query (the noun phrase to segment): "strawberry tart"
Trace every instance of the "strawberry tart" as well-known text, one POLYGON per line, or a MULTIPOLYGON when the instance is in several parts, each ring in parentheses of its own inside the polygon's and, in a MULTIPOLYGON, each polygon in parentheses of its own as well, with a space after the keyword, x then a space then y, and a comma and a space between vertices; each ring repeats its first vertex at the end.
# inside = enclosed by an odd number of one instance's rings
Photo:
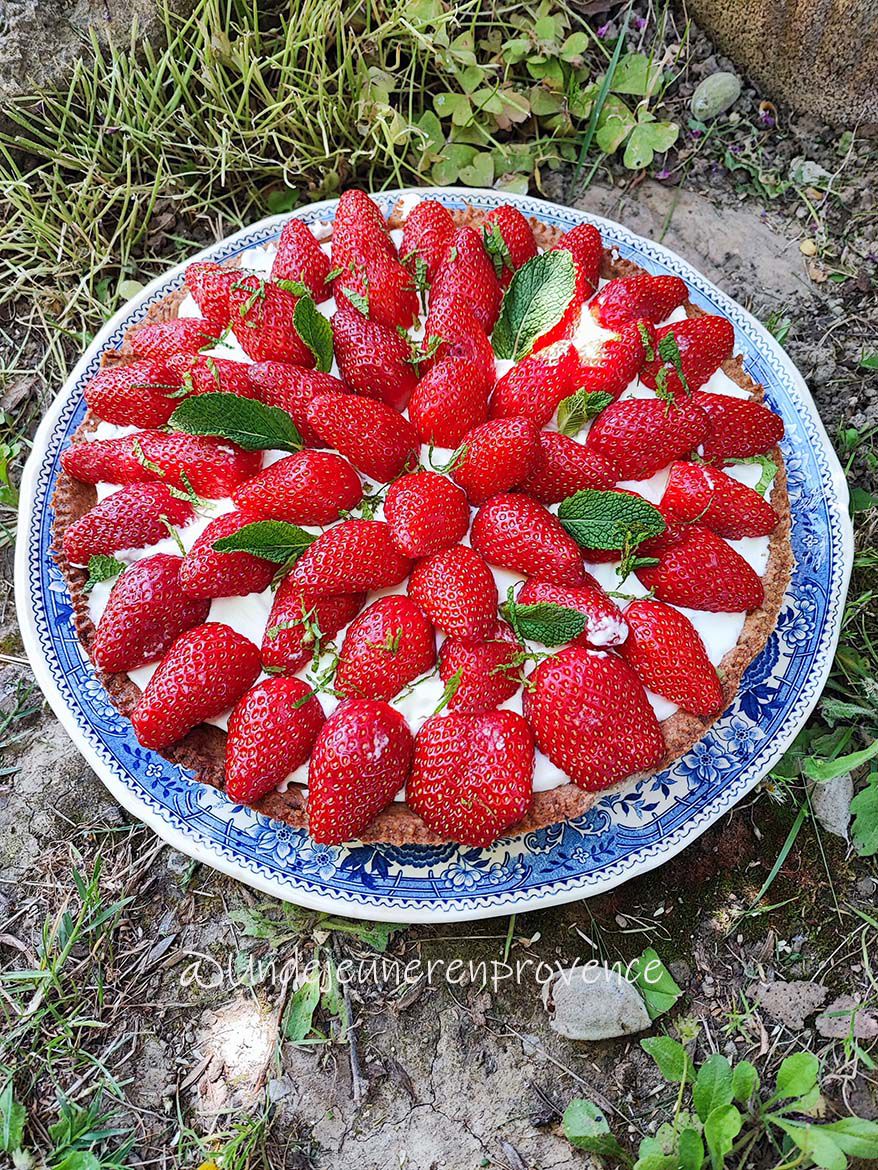
POLYGON ((451 212, 437 200, 406 195, 386 218, 366 193, 351 189, 340 198, 332 222, 287 221, 277 241, 225 263, 190 263, 183 287, 151 307, 84 390, 88 411, 62 461, 54 496, 55 553, 70 590, 77 633, 113 703, 130 720, 139 742, 240 803, 302 828, 320 842, 459 843, 476 846, 582 814, 606 789, 661 768, 691 749, 733 700, 744 671, 775 626, 792 563, 780 421, 742 367, 731 322, 695 307, 683 279, 649 274, 604 246, 596 227, 584 223, 564 234, 508 205, 451 212))

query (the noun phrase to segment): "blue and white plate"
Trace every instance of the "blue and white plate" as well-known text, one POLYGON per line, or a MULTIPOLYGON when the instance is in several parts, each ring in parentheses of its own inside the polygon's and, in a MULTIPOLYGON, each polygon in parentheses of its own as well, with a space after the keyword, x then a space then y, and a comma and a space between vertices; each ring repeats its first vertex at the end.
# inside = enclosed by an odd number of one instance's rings
MULTIPOLYGON (((631 233, 616 223, 532 198, 468 189, 419 190, 455 209, 470 204, 487 209, 507 202, 563 231, 585 221, 597 225, 606 243, 655 274, 676 274, 687 281, 694 302, 733 321, 747 372, 765 387, 768 403, 784 420, 787 435, 782 445, 788 474, 795 568, 774 635, 747 671, 735 703, 690 753, 660 774, 611 793, 580 818, 500 842, 492 848, 362 846, 350 848, 315 845, 306 834, 230 802, 217 790, 190 781, 185 771, 138 745, 129 722, 115 711, 75 636, 67 587, 50 554, 53 515, 50 503, 61 454, 86 412, 82 388, 98 369, 102 352, 118 347, 127 328, 142 319, 150 305, 183 284, 183 264, 152 283, 111 319, 86 352, 40 426, 23 478, 16 574, 18 612, 24 640, 40 686, 74 743, 121 804, 176 848, 263 891, 311 908, 376 920, 414 922, 461 920, 535 909, 599 893, 663 863, 693 841, 758 783, 793 740, 820 696, 837 642, 853 554, 846 481, 806 386, 784 351, 754 318, 671 251, 631 233)), ((272 217, 201 253, 198 259, 224 259, 276 238, 286 217, 272 217)), ((336 201, 326 201, 296 213, 307 223, 330 218, 336 201)), ((395 191, 376 197, 386 212, 403 192, 395 191)))

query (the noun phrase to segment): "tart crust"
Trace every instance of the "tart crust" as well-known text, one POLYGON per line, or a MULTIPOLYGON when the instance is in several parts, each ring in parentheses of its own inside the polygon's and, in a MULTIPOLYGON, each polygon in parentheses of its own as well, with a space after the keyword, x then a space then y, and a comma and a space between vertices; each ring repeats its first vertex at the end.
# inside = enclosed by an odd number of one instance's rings
MULTIPOLYGON (((770 500, 780 520, 770 539, 768 564, 762 578, 765 596, 762 607, 748 614, 736 645, 724 656, 718 668, 723 687, 724 713, 737 694, 744 671, 764 647, 775 626, 794 564, 789 534, 791 519, 784 464, 779 447, 769 453, 778 468, 770 500)), ((96 487, 81 483, 61 470, 51 499, 55 515, 53 553, 71 593, 74 629, 89 657, 95 632, 84 587, 88 573, 66 561, 61 541, 68 526, 96 505, 96 487)), ((175 745, 160 754, 191 773, 194 780, 224 789, 225 731, 202 723, 175 745)), ((519 835, 581 815, 604 794, 587 792, 571 782, 546 791, 536 792, 530 810, 510 835, 519 835)), ((429 830, 405 802, 395 802, 381 812, 360 838, 363 842, 399 845, 437 845, 445 840, 429 830)), ((717 720, 677 712, 661 722, 667 752, 657 768, 643 775, 653 775, 690 750, 717 720)), ((292 785, 284 792, 271 792, 253 806, 258 812, 307 830, 306 798, 300 785, 292 785)), ((129 717, 142 691, 126 674, 109 674, 94 668, 114 705, 125 717, 129 717)), ((151 307, 141 324, 150 324, 175 318, 188 291, 184 288, 168 295, 151 307)), ((728 377, 757 401, 763 397, 763 388, 745 373, 741 356, 734 356, 721 367, 728 377)), ((607 279, 638 274, 645 270, 605 249, 601 275, 607 279)), ((564 233, 533 218, 529 219, 539 247, 550 248, 564 233)), ((113 365, 134 360, 128 337, 140 325, 132 327, 118 351, 104 352, 101 365, 113 365)), ((73 437, 74 442, 89 439, 101 421, 89 410, 73 437)), ((471 207, 452 213, 460 225, 480 226, 485 214, 471 207)), ((389 218, 389 227, 401 227, 404 220, 398 204, 389 218)), ((685 306, 688 316, 703 315, 703 311, 689 301, 685 306)))

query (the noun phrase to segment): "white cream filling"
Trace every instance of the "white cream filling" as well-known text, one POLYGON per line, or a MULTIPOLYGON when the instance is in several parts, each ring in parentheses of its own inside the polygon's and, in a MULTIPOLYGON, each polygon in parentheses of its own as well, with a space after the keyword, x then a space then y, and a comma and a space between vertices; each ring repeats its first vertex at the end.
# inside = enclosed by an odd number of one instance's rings
MULTIPOLYGON (((207 620, 224 622, 260 647, 267 625, 273 597, 270 589, 258 594, 212 600, 207 620)), ((709 660, 716 666, 738 641, 746 615, 692 610, 680 607, 702 637, 709 660)), ((391 702, 407 720, 414 735, 437 708, 445 687, 435 670, 415 681, 391 702)), ((605 589, 642 597, 648 592, 633 574, 620 583, 615 562, 587 566, 605 589)), ((611 332, 600 327, 585 307, 571 341, 585 354, 594 351, 611 332)), ((187 552, 214 517, 235 508, 230 498, 211 501, 209 511, 178 531, 187 552)), ((728 542, 761 576, 768 564, 769 542, 767 537, 728 542)), ((568 777, 537 749, 533 790, 542 792, 568 783, 568 777)), ((648 480, 620 482, 619 486, 632 490, 658 504, 667 484, 668 470, 664 469, 648 480)), ((268 275, 276 248, 270 245, 249 250, 242 255, 242 269, 268 275)), ((127 565, 160 552, 179 553, 176 543, 170 537, 144 549, 121 550, 115 555, 127 565)), ((203 353, 246 363, 251 361, 230 332, 221 344, 203 353)), ((96 625, 107 604, 113 581, 98 584, 89 595, 89 612, 96 625)), ((741 397, 749 396, 719 369, 701 389, 741 397)), ((491 566, 501 602, 505 600, 510 586, 518 586, 525 580, 524 576, 491 566)), ((723 472, 754 488, 762 473, 759 465, 738 465, 723 472)), ((678 706, 647 690, 648 699, 660 721, 678 711, 678 706)), ((108 438, 130 434, 139 428, 100 423, 93 437, 108 438)), ((129 677, 143 690, 159 665, 154 663, 129 672, 129 677)), ((314 669, 310 663, 296 673, 313 682, 332 661, 326 653, 314 669)), ((653 398, 655 393, 635 379, 625 390, 622 397, 653 398)), ((186 295, 178 310, 180 317, 197 317, 201 315, 192 295, 186 295)), ((281 792, 291 783, 307 784, 307 761, 280 785, 281 792)), ((324 691, 319 699, 327 716, 335 710, 341 700, 324 691)), ((312 231, 327 253, 329 224, 312 225, 312 231)), ((452 450, 433 449, 432 466, 442 466, 451 458, 452 450)), ((370 594, 370 599, 407 592, 406 583, 370 594)), ((501 707, 521 713, 523 694, 521 690, 501 707)), ((99 501, 120 489, 118 485, 100 483, 96 486, 99 501)), ((287 452, 267 451, 263 459, 264 467, 286 456, 287 452)), ((207 722, 226 730, 231 710, 207 722)), ((329 318, 335 311, 335 301, 330 299, 317 306, 329 318)), ((512 368, 515 362, 496 360, 498 378, 512 368)), ((607 642, 618 639, 617 623, 607 623, 607 642)), ((685 311, 677 308, 663 324, 685 318, 685 311)), ((332 640, 337 648, 342 646, 347 627, 332 640)), ((400 228, 390 232, 397 248, 403 235, 400 228)), ((428 447, 422 446, 421 462, 429 468, 428 447)), ((404 215, 421 200, 410 196, 404 215)), ((533 652, 546 650, 534 642, 526 647, 533 652)), ((363 476, 364 484, 374 490, 379 486, 363 476)), ((375 511, 376 518, 383 519, 383 502, 375 511)), ((588 425, 575 438, 584 443, 588 425)), ((423 328, 423 317, 414 333, 419 335, 423 328)), ((469 545, 469 533, 462 542, 469 545)), ((395 799, 404 800, 404 791, 395 799)), ((339 376, 334 363, 332 373, 339 376)))

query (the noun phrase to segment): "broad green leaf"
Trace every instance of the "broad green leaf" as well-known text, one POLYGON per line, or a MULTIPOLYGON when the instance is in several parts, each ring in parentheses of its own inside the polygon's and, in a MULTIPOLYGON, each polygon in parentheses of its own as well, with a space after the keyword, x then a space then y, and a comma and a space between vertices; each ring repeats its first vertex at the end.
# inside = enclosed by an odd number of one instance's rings
POLYGON ((519 361, 529 353, 537 339, 555 326, 560 320, 570 303, 574 293, 575 277, 573 258, 570 252, 563 250, 548 251, 534 257, 516 271, 505 293, 500 314, 492 335, 492 342, 496 356, 501 359, 519 361))
POLYGON ((745 1105, 750 1101, 759 1087, 760 1082, 757 1070, 751 1062, 744 1060, 739 1062, 734 1066, 732 1074, 732 1091, 734 1099, 745 1105))
POLYGON ((641 992, 651 1019, 655 1019, 673 1006, 682 992, 654 949, 648 948, 630 964, 630 970, 637 986, 641 992))
POLYGON ((704 1144, 701 1134, 692 1128, 686 1128, 680 1133, 677 1150, 679 1170, 701 1170, 705 1158, 704 1144))
POLYGON ((722 1170, 725 1156, 731 1149, 743 1125, 742 1115, 734 1105, 728 1104, 714 1109, 708 1116, 704 1124, 704 1137, 710 1154, 713 1170, 722 1170))
POLYGON ((639 1144, 638 1157, 633 1170, 678 1170, 678 1160, 675 1155, 666 1153, 657 1140, 651 1137, 646 1137, 639 1144))
POLYGON ((486 151, 476 153, 471 163, 461 168, 459 172, 460 181, 468 186, 477 187, 490 187, 494 180, 494 162, 491 154, 486 151))
POLYGON ((23 1142, 23 1136, 26 1113, 24 1106, 14 1099, 14 1087, 11 1077, 0 1092, 0 1151, 11 1154, 20 1149, 23 1142))
POLYGON ((86 1151, 78 1151, 74 1150, 67 1153, 61 1161, 54 1164, 53 1170, 101 1170, 101 1163, 95 1155, 86 1151))
POLYGON ((678 1084, 682 1081, 691 1081, 693 1076, 693 1065, 688 1053, 682 1044, 668 1036, 657 1036, 641 1040, 639 1045, 656 1063, 663 1077, 669 1082, 678 1084))
POLYGON ((470 118, 472 113, 469 99, 466 94, 455 92, 443 92, 435 95, 433 99, 433 108, 440 119, 450 118, 456 125, 464 125, 470 118))
POLYGON ((878 1159, 878 1121, 854 1117, 848 1117, 822 1126, 822 1130, 831 1134, 837 1146, 851 1156, 863 1159, 878 1159))
POLYGON ((501 608, 502 613, 520 638, 541 643, 547 646, 558 646, 572 641, 586 631, 587 617, 580 612, 548 601, 524 605, 514 602, 505 602, 501 608))
POLYGON ((588 35, 585 32, 577 31, 568 36, 562 45, 559 54, 562 59, 566 61, 571 62, 582 56, 588 49, 590 42, 588 35))
POLYGON ((435 162, 431 171, 431 177, 437 185, 452 185, 458 180, 461 169, 471 164, 476 152, 475 148, 469 145, 461 144, 447 144, 442 153, 442 157, 435 162))
POLYGON ((168 421, 171 428, 190 434, 224 438, 247 450, 283 450, 294 452, 301 450, 302 440, 291 416, 281 409, 230 393, 213 392, 186 398, 175 410, 168 421))
POLYGON ((869 746, 861 750, 828 760, 822 760, 809 757, 804 762, 803 769, 807 777, 819 781, 826 781, 854 770, 878 756, 878 737, 869 746))
POLYGON ((598 120, 595 138, 602 151, 607 154, 613 154, 627 137, 635 125, 634 115, 621 99, 610 95, 605 100, 598 120))
POLYGON ((872 772, 865 787, 855 796, 850 806, 854 819, 851 826, 851 839, 859 856, 871 856, 878 852, 878 772, 872 772))
POLYGON ((645 539, 659 535, 665 530, 665 522, 659 509, 647 501, 621 491, 584 489, 560 502, 557 516, 563 527, 581 547, 606 550, 622 550, 627 543, 638 543, 645 539))
POLYGON ((817 1082, 820 1064, 818 1058, 812 1053, 803 1051, 791 1055, 783 1061, 778 1071, 776 1082, 776 1093, 778 1097, 786 1099, 799 1097, 809 1092, 817 1082))
POLYGON ((320 313, 311 295, 299 296, 294 310, 293 325, 300 338, 314 355, 317 370, 327 372, 332 368, 333 354, 333 331, 329 318, 320 313))
POLYGON ((316 536, 288 522, 276 520, 262 520, 245 525, 233 533, 214 542, 213 547, 217 552, 246 552, 283 565, 301 554, 316 540, 316 536))
POLYGON ((661 81, 661 69, 643 53, 627 53, 621 57, 613 73, 611 88, 616 93, 643 97, 653 94, 661 81))
POLYGON ((672 123, 643 122, 635 126, 629 137, 623 157, 623 162, 626 167, 633 170, 643 169, 652 163, 654 154, 666 151, 675 143, 679 133, 679 127, 672 123))
POLYGON ((295 1043, 303 1041, 312 1030, 313 1018, 320 999, 320 983, 319 974, 315 971, 298 987, 289 1000, 284 1016, 283 1029, 285 1038, 295 1043))
POLYGON ((594 1153, 600 1156, 614 1158, 626 1165, 631 1165, 631 1160, 612 1133, 604 1113, 592 1102, 585 1099, 574 1099, 565 1109, 562 1119, 563 1134, 574 1147, 594 1153))
POLYGON ((127 568, 124 563, 109 555, 96 554, 89 557, 88 568, 88 579, 83 587, 85 592, 90 592, 98 584, 118 576, 127 568))
MULTIPOLYGON (((797 1148, 807 1155, 816 1166, 829 1170, 846 1170, 848 1162, 845 1152, 839 1145, 832 1133, 828 1132, 829 1127, 810 1124, 802 1124, 785 1119, 775 1119, 779 1127, 786 1133, 797 1148)), ((878 1154, 878 1149, 872 1155, 878 1154)))
POLYGON ((733 1096, 733 1082, 731 1066, 727 1058, 720 1053, 713 1053, 707 1058, 698 1071, 693 1090, 693 1102, 699 1118, 703 1121, 716 1109, 731 1103, 733 1096))

